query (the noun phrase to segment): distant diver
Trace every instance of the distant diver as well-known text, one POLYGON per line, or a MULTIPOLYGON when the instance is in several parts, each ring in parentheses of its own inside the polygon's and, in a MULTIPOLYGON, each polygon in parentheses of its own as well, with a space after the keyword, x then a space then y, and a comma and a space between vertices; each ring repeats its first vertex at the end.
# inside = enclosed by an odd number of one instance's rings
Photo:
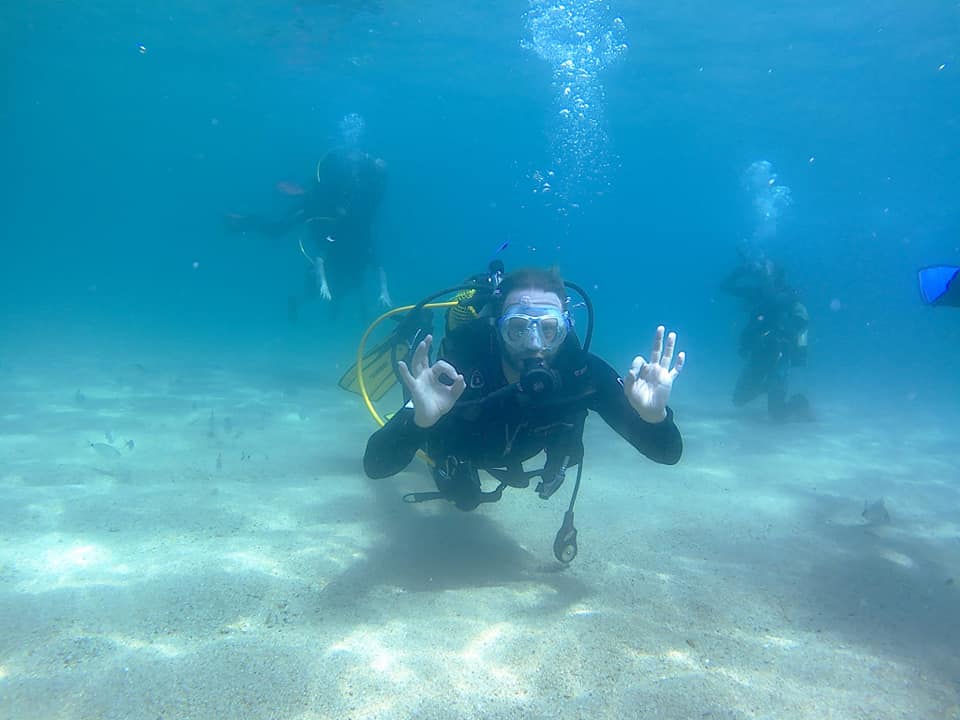
POLYGON ((960 280, 957 279, 960 274, 960 266, 936 265, 920 269, 918 273, 918 282, 922 299, 925 304, 933 306, 941 306, 960 307, 960 280))
POLYGON ((744 301, 749 317, 740 339, 740 355, 747 359, 735 387, 732 403, 739 407, 762 395, 767 394, 768 415, 775 421, 812 420, 813 416, 808 399, 802 394, 787 395, 790 368, 805 365, 807 357, 807 338, 809 319, 807 308, 800 301, 798 292, 786 284, 783 268, 761 253, 748 254, 741 250, 742 264, 726 277, 720 286, 723 291, 744 301))
MULTIPOLYGON (((384 193, 386 169, 384 161, 360 149, 359 144, 364 122, 357 115, 347 115, 341 123, 342 144, 323 155, 317 163, 313 178, 303 185, 287 182, 278 183, 278 190, 294 200, 292 206, 281 219, 267 219, 252 215, 227 214, 226 227, 233 232, 255 232, 270 237, 281 237, 299 228, 311 242, 305 248, 302 236, 299 241, 299 250, 310 264, 305 281, 307 297, 319 294, 323 300, 338 300, 351 291, 362 287, 366 268, 376 267, 379 286, 378 303, 384 307, 392 306, 385 273, 377 258, 373 224, 384 193)), ((295 298, 291 298, 291 315, 295 316, 295 298)))

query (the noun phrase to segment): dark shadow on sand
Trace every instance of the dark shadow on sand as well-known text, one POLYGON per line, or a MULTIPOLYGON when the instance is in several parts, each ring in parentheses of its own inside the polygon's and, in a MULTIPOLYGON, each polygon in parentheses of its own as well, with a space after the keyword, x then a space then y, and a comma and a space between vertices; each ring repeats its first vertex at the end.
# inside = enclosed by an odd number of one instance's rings
MULTIPOLYGON (((364 558, 357 561, 323 589, 323 601, 338 603, 365 596, 378 586, 396 587, 409 592, 439 592, 458 589, 525 584, 547 585, 551 590, 549 604, 535 609, 538 614, 560 612, 592 593, 587 586, 553 559, 534 555, 520 547, 511 535, 483 513, 496 511, 490 507, 471 513, 458 511, 444 501, 433 501, 429 507, 403 503, 398 487, 423 487, 428 480, 420 473, 403 473, 395 482, 365 480, 373 499, 347 499, 303 507, 303 517, 309 520, 343 517, 368 524, 380 533, 381 539, 368 549, 364 558)), ((544 545, 548 548, 553 538, 546 538, 544 545)))

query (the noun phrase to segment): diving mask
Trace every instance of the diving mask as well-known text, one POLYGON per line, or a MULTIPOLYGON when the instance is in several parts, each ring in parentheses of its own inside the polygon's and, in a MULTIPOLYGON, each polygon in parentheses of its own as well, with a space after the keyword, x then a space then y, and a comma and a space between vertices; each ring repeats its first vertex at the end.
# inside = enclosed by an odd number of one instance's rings
POLYGON ((540 351, 553 352, 560 346, 566 337, 571 323, 569 314, 554 306, 513 305, 505 309, 498 322, 498 328, 503 342, 511 349, 518 352, 540 351))

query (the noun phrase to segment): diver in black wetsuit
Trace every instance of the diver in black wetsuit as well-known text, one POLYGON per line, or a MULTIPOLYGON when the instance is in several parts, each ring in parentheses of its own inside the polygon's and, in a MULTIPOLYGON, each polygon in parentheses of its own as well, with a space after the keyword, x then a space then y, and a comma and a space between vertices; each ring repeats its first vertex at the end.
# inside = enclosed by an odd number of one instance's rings
POLYGON ((296 187, 296 200, 285 216, 277 220, 250 215, 229 214, 226 219, 227 229, 241 232, 252 231, 271 237, 281 237, 302 226, 311 240, 309 253, 301 244, 301 249, 312 265, 306 280, 307 294, 312 295, 318 290, 323 301, 338 299, 362 286, 366 268, 375 266, 378 276, 380 306, 391 306, 385 273, 377 258, 372 225, 384 194, 386 167, 384 161, 360 149, 359 144, 364 122, 358 116, 348 115, 341 123, 342 144, 325 154, 317 164, 315 175, 303 188, 296 187))
POLYGON ((422 448, 432 460, 437 492, 413 494, 414 501, 444 497, 463 510, 472 510, 483 502, 497 501, 506 486, 527 487, 532 476, 541 478, 536 488, 541 499, 549 498, 562 484, 567 469, 583 462, 583 425, 589 410, 595 410, 617 432, 647 457, 662 464, 676 464, 682 454, 682 440, 667 404, 673 383, 684 364, 684 353, 679 353, 672 368, 676 336, 657 329, 649 362, 638 355, 623 380, 604 360, 583 350, 572 329, 564 283, 557 272, 532 269, 505 275, 485 314, 446 333, 438 360, 432 366, 429 359, 432 336, 427 336, 416 348, 409 366, 400 361, 397 369, 412 399, 369 439, 364 457, 364 470, 370 478, 384 478, 403 470, 422 448), (525 471, 521 463, 545 450, 547 462, 542 470, 525 471), (482 492, 478 469, 487 471, 501 483, 495 491, 482 492))
POLYGON ((798 292, 786 284, 783 269, 761 254, 751 258, 744 256, 744 262, 723 280, 721 287, 724 291, 744 301, 750 316, 740 338, 740 355, 747 359, 737 381, 733 395, 733 404, 740 407, 763 394, 767 395, 768 415, 775 421, 814 420, 808 399, 802 394, 787 395, 790 368, 805 365, 806 361, 809 318, 807 308, 800 302, 798 292))

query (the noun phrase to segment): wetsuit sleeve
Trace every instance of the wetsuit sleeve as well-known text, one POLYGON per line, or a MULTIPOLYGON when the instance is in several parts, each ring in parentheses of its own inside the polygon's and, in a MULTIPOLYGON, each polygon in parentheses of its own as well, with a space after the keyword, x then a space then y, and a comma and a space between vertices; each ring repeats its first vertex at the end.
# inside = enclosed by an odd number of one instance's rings
POLYGON ((683 447, 680 432, 673 420, 673 411, 668 406, 666 419, 659 423, 648 423, 639 416, 626 398, 621 379, 611 366, 596 356, 589 355, 589 367, 596 391, 589 408, 599 413, 606 423, 639 451, 653 461, 664 464, 676 464, 680 459, 683 447))
POLYGON ((405 469, 425 442, 428 434, 427 430, 416 425, 414 421, 414 408, 405 407, 398 412, 380 429, 369 438, 363 460, 365 474, 374 480, 391 476, 405 469))

